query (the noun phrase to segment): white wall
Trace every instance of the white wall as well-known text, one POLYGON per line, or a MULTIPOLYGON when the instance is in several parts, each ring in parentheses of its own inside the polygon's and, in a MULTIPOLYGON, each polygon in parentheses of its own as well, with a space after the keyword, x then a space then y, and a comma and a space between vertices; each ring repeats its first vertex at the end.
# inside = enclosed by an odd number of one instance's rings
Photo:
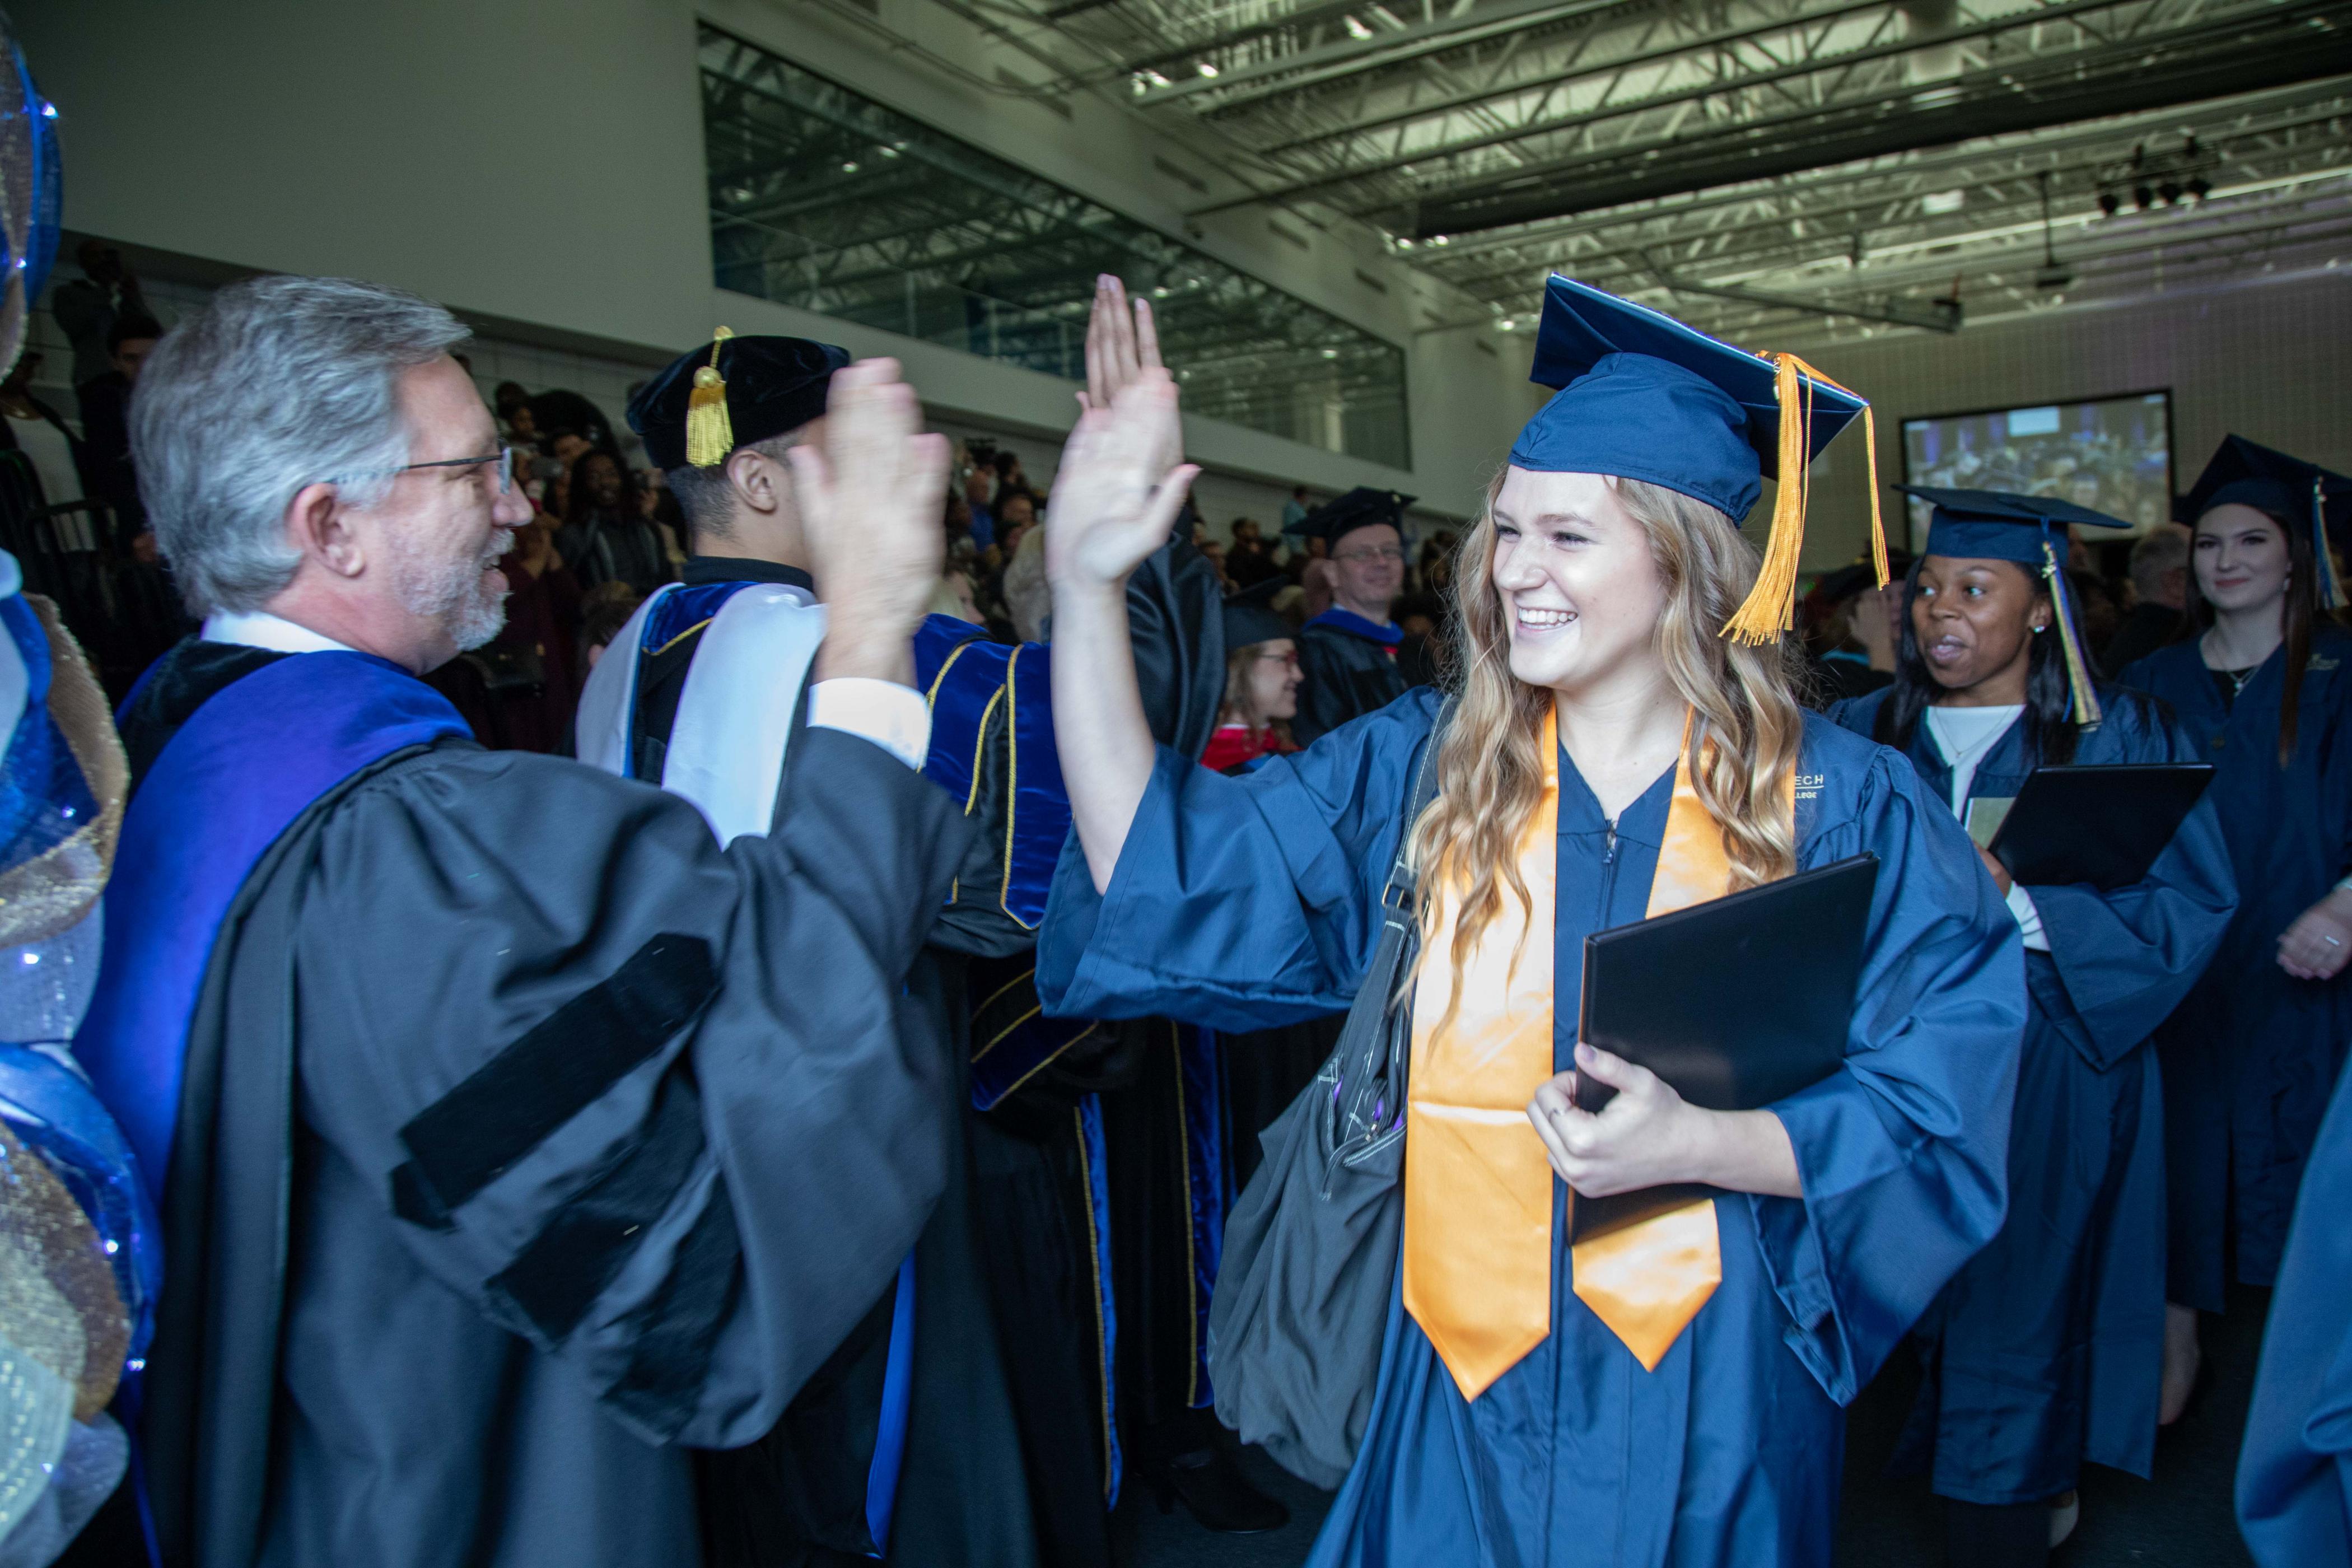
MULTIPOLYGON (((685 0, 47 0, 14 8, 28 59, 61 114, 68 227, 231 268, 359 275, 412 289, 499 328, 498 335, 626 365, 656 362, 723 323, 740 330, 820 332, 859 352, 897 353, 933 408, 1003 432, 1051 437, 1073 413, 1069 383, 712 289, 695 48, 698 9, 685 0)), ((1438 511, 1465 512, 1528 406, 1522 358, 1489 330, 1423 331, 1465 311, 1360 235, 1283 223, 1309 242, 1302 250, 1254 209, 1205 219, 1195 244, 1318 305, 1406 346, 1414 465, 1398 471, 1204 420, 1187 432, 1192 453, 1234 484, 1385 485, 1414 492, 1438 511), (1364 286, 1359 268, 1389 284, 1385 294, 1364 286)), ((1183 232, 1182 208, 1233 189, 1213 165, 1111 104, 1082 93, 1065 101, 1069 117, 923 66, 818 5, 770 0, 711 0, 701 14, 741 36, 1170 232, 1183 232), (1208 196, 1162 174, 1154 157, 1195 172, 1208 196)), ((886 24, 945 57, 971 60, 986 81, 1001 61, 1041 76, 925 0, 880 0, 886 24)))

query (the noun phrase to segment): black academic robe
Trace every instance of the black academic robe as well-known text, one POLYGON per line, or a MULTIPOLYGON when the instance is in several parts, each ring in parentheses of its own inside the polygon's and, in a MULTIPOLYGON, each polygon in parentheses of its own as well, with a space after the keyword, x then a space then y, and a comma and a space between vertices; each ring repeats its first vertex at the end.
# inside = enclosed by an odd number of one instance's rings
MULTIPOLYGON (((988 1289, 982 1279, 969 1113, 948 1118, 956 1139, 947 1189, 917 1247, 913 1403, 891 1526, 888 1561, 925 1568, 1022 1568, 1038 1559, 1034 1523, 1023 1503, 1028 1485, 988 1289)), ((759 1443, 700 1456, 700 1479, 711 1568, 781 1568, 854 1561, 861 1547, 867 1478, 876 1447, 894 1303, 886 1288, 861 1330, 759 1443)), ((658 780, 702 628, 697 626, 641 655, 629 750, 636 776, 658 780)), ((909 984, 938 1003, 925 1027, 942 1030, 951 1040, 956 1074, 947 1104, 968 1106, 969 1011, 964 1005, 963 955, 939 942, 947 932, 935 924, 909 984)), ((811 575, 798 568, 750 558, 695 556, 681 570, 684 585, 762 582, 814 590, 811 575)))
MULTIPOLYGON (((700 1542, 689 1447, 753 1441, 862 1326, 949 1180, 956 1062, 935 1002, 906 981, 965 841, 953 804, 872 742, 817 730, 795 746, 771 834, 720 849, 688 802, 572 763, 449 741, 402 750, 333 786, 278 837, 242 884, 214 945, 192 1025, 163 1215, 168 1280, 145 1382, 145 1472, 168 1563, 572 1568, 694 1563, 700 1542), (436 1213, 399 1179, 425 1123, 458 1131, 483 1179, 451 1213, 436 1213), (615 1029, 637 1042, 619 1058, 590 1047, 615 1029)), ((131 754, 150 759, 197 706, 273 657, 186 643, 125 717, 131 754)))
POLYGON ((1303 676, 1292 730, 1302 748, 1355 719, 1385 707, 1412 687, 1397 658, 1402 637, 1393 627, 1382 627, 1336 606, 1309 621, 1301 630, 1297 640, 1303 676))

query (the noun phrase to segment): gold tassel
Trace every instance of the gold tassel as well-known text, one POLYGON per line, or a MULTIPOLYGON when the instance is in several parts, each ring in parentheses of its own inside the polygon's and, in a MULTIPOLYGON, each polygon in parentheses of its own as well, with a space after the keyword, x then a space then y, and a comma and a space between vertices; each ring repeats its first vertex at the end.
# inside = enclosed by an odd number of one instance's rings
POLYGON ((2042 546, 2046 563, 2045 574, 2051 587, 2051 596, 2067 672, 2075 721, 2083 729, 2096 728, 2102 721, 2103 716, 2082 651, 2076 638, 2071 596, 2053 544, 2045 537, 2042 546))
MULTIPOLYGON (((1797 581, 1808 502, 1813 381, 1848 391, 1791 353, 1775 353, 1775 395, 1780 414, 1779 466, 1774 510, 1759 572, 1752 590, 1720 632, 1754 646, 1773 641, 1793 626, 1797 581)), ((1868 458, 1873 555, 1879 587, 1888 584, 1889 567, 1878 491, 1874 419, 1869 405, 1863 407, 1868 458)))
POLYGON ((686 453, 688 465, 706 468, 723 463, 735 446, 727 400, 727 386, 717 367, 722 344, 735 334, 724 325, 715 331, 710 363, 696 370, 686 418, 686 453))

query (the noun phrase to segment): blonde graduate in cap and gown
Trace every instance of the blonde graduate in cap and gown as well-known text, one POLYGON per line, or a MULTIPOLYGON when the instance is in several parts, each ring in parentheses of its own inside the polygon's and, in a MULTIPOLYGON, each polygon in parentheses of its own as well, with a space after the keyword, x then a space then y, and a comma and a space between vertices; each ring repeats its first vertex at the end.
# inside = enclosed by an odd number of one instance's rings
POLYGON ((1190 473, 1161 468, 1176 391, 1159 378, 1082 423, 1063 462, 1047 542, 1057 638, 1056 719, 1077 834, 1060 868, 1039 949, 1046 1006, 1084 1016, 1176 1015, 1239 1032, 1347 1007, 1372 952, 1388 866, 1410 828, 1424 895, 1403 1179, 1403 1246, 1368 1430, 1309 1562, 1320 1568, 1471 1562, 1498 1568, 1828 1562, 1832 1548, 1844 1405, 2004 1214, 2006 1136, 2025 1003, 2018 932, 1962 830, 1898 754, 1800 710, 1787 647, 1807 460, 1864 405, 1786 356, 1761 358, 1557 277, 1549 285, 1535 379, 1562 390, 1523 432, 1461 554, 1462 697, 1435 757, 1439 796, 1417 824, 1399 820, 1443 697, 1421 690, 1238 778, 1215 775, 1150 743, 1124 667, 1120 581, 1164 531, 1190 473), (1654 1076, 1575 1040, 1584 936, 1868 851, 1881 861, 1842 1068, 1766 1110, 1720 1114, 1691 1106, 1654 1076), (1687 1181, 1723 1194, 1574 1247, 1568 1218, 1577 1199, 1687 1181), (1763 564, 1736 530, 1772 472, 1785 476, 1763 564), (1580 1071, 1620 1091, 1598 1116, 1570 1104, 1580 1071))

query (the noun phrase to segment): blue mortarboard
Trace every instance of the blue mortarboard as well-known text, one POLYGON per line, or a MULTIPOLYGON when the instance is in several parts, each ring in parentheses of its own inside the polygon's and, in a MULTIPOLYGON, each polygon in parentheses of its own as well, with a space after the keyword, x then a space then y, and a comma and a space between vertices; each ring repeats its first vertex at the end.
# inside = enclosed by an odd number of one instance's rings
MULTIPOLYGON (((1716 340, 1666 315, 1557 275, 1549 279, 1531 380, 1559 390, 1520 433, 1509 458, 1511 466, 1536 471, 1598 473, 1661 485, 1743 520, 1760 497, 1762 479, 1798 470, 1780 490, 1758 586, 1728 626, 1751 643, 1770 640, 1790 626, 1804 511, 1803 468, 1859 416, 1868 420, 1868 404, 1786 353, 1765 357, 1716 340)), ((1874 558, 1884 578, 1885 552, 1873 479, 1874 558)))
POLYGON ((2127 529, 2131 525, 2125 521, 2052 497, 2021 495, 2010 492, 1897 485, 1892 489, 1931 503, 1932 510, 1926 553, 1950 558, 2006 560, 2039 569, 2045 565, 2044 542, 2051 542, 2061 556, 2064 552, 2063 529, 2070 527, 2127 529))
POLYGON ((2102 715, 2083 647, 2083 637, 2064 572, 2068 526, 2129 529, 2125 521, 2049 496, 2029 496, 2008 492, 1897 485, 1893 489, 1930 503, 1932 511, 1925 554, 1950 559, 1992 559, 2015 563, 2044 579, 2053 600, 2068 673, 2074 716, 2084 728, 2097 726, 2102 715))
POLYGON ((1320 537, 1335 547, 1340 536, 1360 528, 1385 523, 1402 531, 1404 509, 1416 498, 1382 489, 1357 487, 1310 512, 1300 526, 1299 532, 1307 538, 1320 537))
POLYGON ((2177 519, 2189 524, 2218 506, 2233 503, 2251 506, 2291 524, 2309 527, 2315 557, 2315 588, 2322 608, 2342 608, 2347 601, 2327 549, 2327 531, 2352 525, 2352 479, 2231 434, 2225 437, 2188 493, 2175 506, 2177 519))
POLYGON ((795 430, 824 414, 831 376, 851 362, 845 349, 809 340, 774 336, 738 336, 722 330, 713 341, 679 356, 639 391, 627 408, 628 422, 645 442, 649 460, 659 469, 715 465, 735 448, 795 430), (710 431, 703 450, 691 452, 690 428, 700 424, 710 431), (699 376, 706 370, 715 373, 715 382, 699 376), (724 421, 711 417, 723 409, 724 421))

